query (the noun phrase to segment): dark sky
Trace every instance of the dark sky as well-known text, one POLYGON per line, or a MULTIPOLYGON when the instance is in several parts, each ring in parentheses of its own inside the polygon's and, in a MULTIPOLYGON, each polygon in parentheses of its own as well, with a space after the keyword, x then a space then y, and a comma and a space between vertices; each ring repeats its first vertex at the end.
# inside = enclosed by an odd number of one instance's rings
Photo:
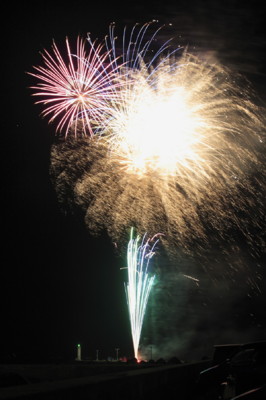
MULTIPOLYGON (((104 236, 96 238, 89 235, 80 216, 61 213, 49 175, 50 150, 55 136, 55 127, 39 116, 41 108, 35 105, 29 89, 33 79, 25 73, 32 70, 32 65, 38 65, 41 60, 39 53, 43 48, 50 48, 53 39, 58 43, 64 43, 66 36, 75 39, 78 34, 84 35, 90 31, 94 37, 104 37, 112 20, 122 27, 127 23, 144 22, 157 17, 163 22, 173 22, 182 44, 188 44, 196 50, 213 51, 227 65, 245 74, 251 81, 260 95, 264 96, 266 85, 266 38, 263 32, 265 9, 253 2, 252 8, 241 1, 212 2, 196 1, 156 2, 144 6, 139 2, 125 2, 124 8, 113 2, 94 4, 92 9, 88 2, 75 1, 72 5, 61 5, 45 3, 33 6, 21 5, 6 10, 3 15, 6 29, 2 36, 4 69, 2 79, 3 114, 2 119, 3 181, 1 289, 1 314, 3 338, 0 353, 4 355, 13 353, 19 356, 72 356, 75 344, 81 342, 87 355, 94 356, 96 349, 100 349, 104 356, 115 355, 115 348, 120 347, 121 355, 130 353, 131 345, 123 283, 124 277, 120 270, 125 261, 115 253, 112 243, 104 236)), ((259 325, 258 331, 250 340, 262 337, 266 326, 260 311, 260 321, 248 320, 254 329, 259 325)), ((215 314, 205 311, 203 330, 208 328, 206 324, 215 314)), ((264 307, 265 294, 256 299, 256 307, 264 307)), ((184 330, 195 329, 185 318, 182 322, 184 330)))

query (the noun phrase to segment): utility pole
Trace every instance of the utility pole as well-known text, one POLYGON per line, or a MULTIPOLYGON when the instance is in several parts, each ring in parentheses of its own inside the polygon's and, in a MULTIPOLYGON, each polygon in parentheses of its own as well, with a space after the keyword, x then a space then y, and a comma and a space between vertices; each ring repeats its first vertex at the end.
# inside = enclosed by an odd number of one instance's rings
POLYGON ((118 362, 118 353, 120 349, 119 348, 115 348, 116 352, 116 359, 118 362))

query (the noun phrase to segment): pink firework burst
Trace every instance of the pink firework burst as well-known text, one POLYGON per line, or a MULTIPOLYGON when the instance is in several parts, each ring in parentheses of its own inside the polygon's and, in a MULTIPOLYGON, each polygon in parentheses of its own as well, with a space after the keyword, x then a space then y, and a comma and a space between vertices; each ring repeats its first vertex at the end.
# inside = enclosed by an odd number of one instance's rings
POLYGON ((41 66, 33 67, 38 73, 29 73, 41 81, 35 86, 30 88, 38 91, 32 95, 41 97, 43 98, 35 103, 43 103, 46 107, 41 113, 45 116, 50 116, 49 122, 58 121, 56 131, 63 132, 67 135, 71 129, 76 136, 78 132, 84 135, 88 134, 93 135, 96 129, 99 128, 110 115, 111 105, 117 97, 117 93, 116 89, 119 85, 116 72, 116 60, 110 60, 109 55, 109 51, 104 51, 102 44, 89 43, 90 49, 87 55, 85 48, 85 41, 78 37, 77 42, 77 50, 76 54, 72 54, 69 43, 68 38, 66 38, 67 57, 63 58, 54 41, 52 47, 53 53, 50 54, 46 49, 42 55, 45 66, 41 66))

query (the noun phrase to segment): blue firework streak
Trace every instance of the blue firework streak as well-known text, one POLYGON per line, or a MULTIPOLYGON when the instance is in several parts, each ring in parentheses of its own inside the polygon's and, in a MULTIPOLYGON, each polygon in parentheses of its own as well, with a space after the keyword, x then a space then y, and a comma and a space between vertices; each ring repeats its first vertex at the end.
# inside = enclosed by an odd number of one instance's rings
POLYGON ((149 275, 148 270, 150 261, 155 253, 155 247, 158 241, 157 239, 152 245, 153 239, 146 239, 146 234, 143 236, 142 241, 138 234, 135 239, 133 236, 135 230, 131 227, 130 239, 128 244, 127 253, 128 282, 125 286, 127 301, 128 305, 132 336, 135 358, 138 358, 138 350, 142 327, 149 296, 155 279, 155 275, 149 275))

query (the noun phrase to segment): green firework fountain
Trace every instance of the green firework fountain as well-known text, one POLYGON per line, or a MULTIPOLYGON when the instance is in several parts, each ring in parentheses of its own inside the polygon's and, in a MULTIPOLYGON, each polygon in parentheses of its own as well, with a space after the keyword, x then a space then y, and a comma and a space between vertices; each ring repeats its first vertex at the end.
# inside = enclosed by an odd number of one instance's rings
POLYGON ((150 239, 146 239, 146 234, 143 236, 142 241, 138 234, 134 239, 134 230, 131 228, 130 238, 127 249, 127 260, 128 282, 125 286, 127 300, 129 313, 135 358, 138 359, 138 350, 142 327, 149 296, 155 279, 155 275, 149 275, 148 271, 151 258, 152 258, 155 253, 155 247, 158 241, 158 239, 154 241, 154 237, 150 239))

